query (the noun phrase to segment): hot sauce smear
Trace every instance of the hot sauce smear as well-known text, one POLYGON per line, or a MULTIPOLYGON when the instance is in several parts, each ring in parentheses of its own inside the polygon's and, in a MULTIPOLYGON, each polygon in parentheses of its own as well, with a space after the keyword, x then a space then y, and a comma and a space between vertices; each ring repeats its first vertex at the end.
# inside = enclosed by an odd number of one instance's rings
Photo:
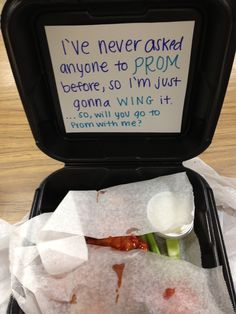
POLYGON ((75 294, 73 294, 71 299, 69 303, 72 304, 76 304, 77 302, 77 298, 75 294))
POLYGON ((163 294, 163 298, 167 300, 171 298, 175 293, 175 288, 166 288, 163 294))
POLYGON ((119 296, 119 289, 121 286, 122 282, 122 278, 123 272, 125 265, 124 263, 120 264, 114 264, 112 267, 112 269, 116 272, 118 279, 116 293, 116 303, 118 302, 119 296))
POLYGON ((147 243, 137 236, 131 235, 130 236, 112 237, 111 237, 100 239, 91 238, 87 237, 86 240, 87 244, 88 244, 111 247, 118 250, 123 251, 129 251, 135 249, 140 249, 146 251, 147 251, 148 247, 147 248, 147 243))

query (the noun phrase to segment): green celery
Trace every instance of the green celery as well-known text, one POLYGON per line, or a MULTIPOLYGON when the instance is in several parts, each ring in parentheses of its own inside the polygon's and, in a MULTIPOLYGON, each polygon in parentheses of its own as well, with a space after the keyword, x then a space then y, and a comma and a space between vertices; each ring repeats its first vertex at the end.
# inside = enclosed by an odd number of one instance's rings
POLYGON ((145 237, 147 242, 149 246, 150 251, 159 254, 157 255, 161 255, 160 251, 157 245, 157 243, 155 239, 155 237, 153 233, 148 233, 150 234, 146 234, 145 237))
POLYGON ((168 256, 175 259, 180 259, 180 247, 179 240, 175 239, 166 239, 166 243, 167 247, 168 256))

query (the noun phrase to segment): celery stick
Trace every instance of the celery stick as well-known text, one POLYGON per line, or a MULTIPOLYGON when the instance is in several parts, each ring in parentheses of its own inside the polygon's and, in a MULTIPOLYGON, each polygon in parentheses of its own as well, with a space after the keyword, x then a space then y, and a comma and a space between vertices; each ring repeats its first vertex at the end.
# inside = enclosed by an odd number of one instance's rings
POLYGON ((167 247, 168 256, 175 259, 180 259, 180 249, 179 240, 175 239, 166 239, 166 243, 167 247))
POLYGON ((145 235, 146 239, 146 241, 147 241, 151 252, 158 253, 156 254, 161 255, 160 252, 159 248, 158 247, 153 233, 150 233, 145 235))

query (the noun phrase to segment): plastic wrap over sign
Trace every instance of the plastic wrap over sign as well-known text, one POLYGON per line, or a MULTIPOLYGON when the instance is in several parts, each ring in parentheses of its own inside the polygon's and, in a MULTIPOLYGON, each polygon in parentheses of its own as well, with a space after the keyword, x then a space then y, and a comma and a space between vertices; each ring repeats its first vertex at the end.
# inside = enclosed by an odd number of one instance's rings
POLYGON ((51 26, 45 26, 46 34, 52 63, 59 101, 66 133, 90 132, 180 132, 187 86, 194 25, 194 21, 179 21, 177 22, 163 22, 95 25, 51 26))

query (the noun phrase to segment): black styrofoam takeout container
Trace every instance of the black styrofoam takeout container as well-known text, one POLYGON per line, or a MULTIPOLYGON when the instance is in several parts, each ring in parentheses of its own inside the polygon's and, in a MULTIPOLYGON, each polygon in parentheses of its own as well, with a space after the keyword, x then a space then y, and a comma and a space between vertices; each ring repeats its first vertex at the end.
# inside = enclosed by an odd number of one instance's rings
MULTIPOLYGON (((202 266, 208 268, 222 265, 225 280, 234 309, 236 309, 236 297, 212 191, 205 180, 197 173, 183 167, 182 162, 203 152, 211 143, 222 106, 235 52, 236 34, 236 4, 234 0, 117 0, 8 0, 2 14, 2 32, 17 86, 36 143, 41 150, 50 156, 65 163, 64 168, 53 173, 44 180, 36 191, 31 211, 30 217, 54 210, 69 190, 97 190, 115 185, 149 179, 160 176, 186 171, 193 187, 196 208, 194 226, 194 230, 198 238, 201 250, 202 266), (185 21, 190 19, 195 21, 195 27, 181 133, 76 133, 70 134, 66 133, 63 125, 50 57, 43 30, 43 25, 90 25, 119 23, 185 21)), ((16 301, 12 298, 9 304, 8 313, 23 313, 16 301)))

